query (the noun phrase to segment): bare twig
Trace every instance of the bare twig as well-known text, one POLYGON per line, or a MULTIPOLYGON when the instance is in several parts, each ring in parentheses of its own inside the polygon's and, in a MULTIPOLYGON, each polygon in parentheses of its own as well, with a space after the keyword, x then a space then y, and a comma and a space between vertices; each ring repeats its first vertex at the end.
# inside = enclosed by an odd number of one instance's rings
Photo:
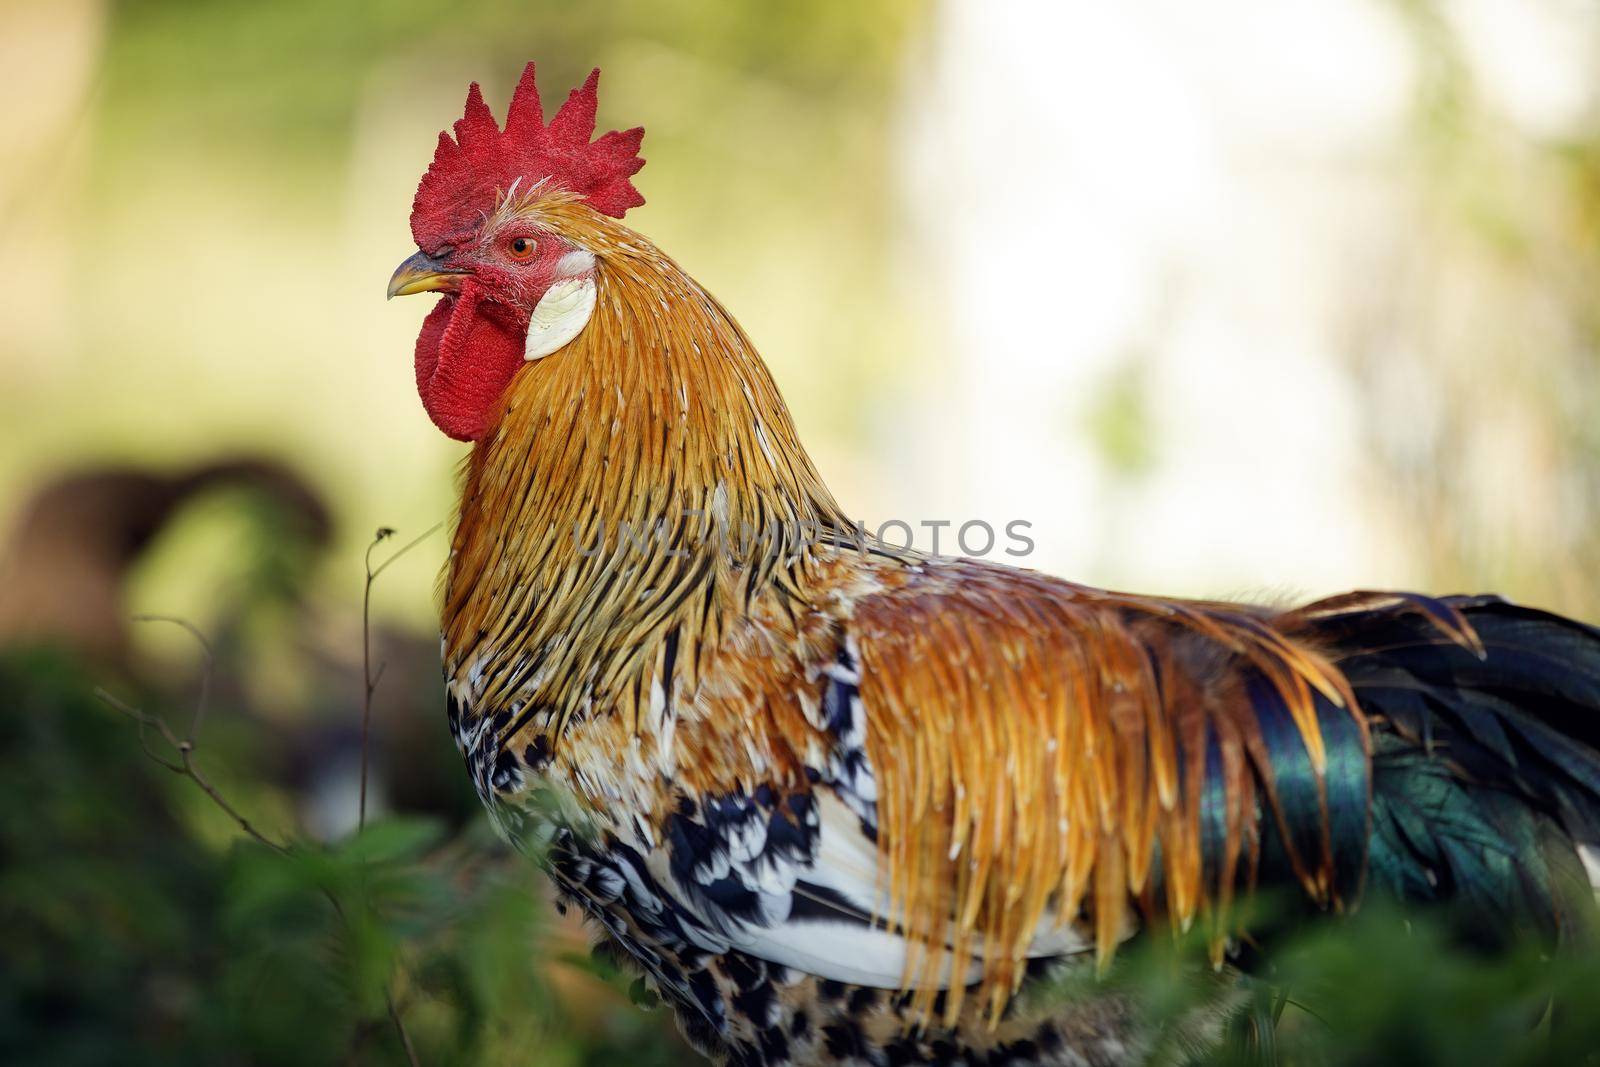
POLYGON ((268 837, 260 831, 228 801, 195 764, 195 746, 192 740, 179 738, 164 719, 135 708, 98 686, 95 691, 97 697, 109 706, 134 720, 139 726, 141 744, 149 757, 166 769, 191 779, 214 804, 234 821, 246 835, 281 854, 291 853, 289 847, 268 837), (180 762, 174 762, 156 753, 148 746, 146 732, 151 729, 156 730, 167 744, 177 753, 180 762))
POLYGON ((380 663, 375 674, 371 666, 370 627, 370 604, 372 588, 376 579, 391 565, 441 528, 442 523, 435 524, 397 550, 375 568, 372 564, 372 552, 380 543, 394 535, 396 531, 390 527, 378 528, 364 555, 365 577, 362 606, 363 679, 364 687, 361 732, 361 742, 358 810, 358 832, 364 829, 366 816, 369 773, 369 747, 372 700, 387 663, 380 663))
POLYGON ((198 735, 207 707, 210 686, 215 664, 215 653, 208 639, 195 625, 180 617, 151 614, 133 615, 134 622, 164 622, 179 626, 187 631, 201 647, 203 654, 203 666, 198 693, 188 732, 185 739, 191 746, 198 742, 198 735))
POLYGON ((204 664, 199 692, 187 734, 180 739, 164 718, 133 707, 98 686, 95 691, 101 701, 138 723, 140 744, 146 755, 163 768, 191 779, 214 804, 234 821, 245 834, 281 854, 288 854, 289 847, 268 837, 260 831, 231 804, 198 768, 194 758, 200 729, 205 715, 215 657, 211 644, 200 630, 188 621, 177 617, 157 615, 137 615, 135 621, 163 621, 179 626, 192 635, 203 651, 204 664), (149 732, 153 728, 179 757, 176 762, 157 753, 149 745, 149 732))
POLYGON ((398 1009, 392 993, 386 992, 386 1000, 389 1014, 397 1031, 410 1067, 420 1067, 420 1062, 398 1009))
POLYGON ((1288 987, 1283 987, 1278 993, 1272 1012, 1272 1020, 1275 1025, 1280 1022, 1284 1011, 1290 1002, 1290 993, 1288 987))
MULTIPOLYGON (((443 523, 437 523, 397 550, 375 568, 372 564, 372 551, 378 544, 394 535, 394 528, 379 527, 364 554, 365 579, 362 606, 363 678, 364 684, 361 735, 360 773, 358 805, 358 833, 365 828, 369 771, 370 727, 373 697, 386 667, 386 662, 380 663, 375 674, 371 665, 370 614, 371 592, 376 579, 392 564, 438 530, 443 523)), ((409 1064, 413 1067, 420 1067, 419 1059, 392 994, 386 989, 386 1001, 389 1015, 396 1029, 409 1064)))
MULTIPOLYGON (((381 1020, 374 1019, 363 1022, 355 1028, 341 1063, 346 1067, 359 1063, 365 1046, 379 1028, 381 1020)), ((386 1004, 389 1019, 394 1026, 411 1067, 420 1067, 420 1061, 400 1013, 400 1005, 391 994, 386 992, 386 1004)))
MULTIPOLYGON (((166 770, 188 778, 249 837, 283 856, 291 853, 291 847, 265 835, 228 801, 195 763, 199 734, 205 718, 215 660, 214 649, 201 631, 189 621, 171 616, 143 615, 134 617, 139 621, 164 621, 182 627, 192 635, 204 652, 204 664, 197 698, 186 735, 180 738, 164 718, 134 707, 101 687, 94 690, 100 700, 137 723, 140 745, 147 756, 166 770), (151 747, 149 733, 154 730, 178 758, 170 759, 151 747)), ((375 674, 370 667, 370 599, 373 582, 386 568, 439 529, 442 524, 436 524, 373 568, 371 558, 373 547, 393 534, 393 529, 381 528, 365 555, 366 578, 362 610, 364 695, 362 723, 361 768, 358 829, 364 828, 368 771, 368 757, 372 698, 386 665, 380 664, 375 674)), ((395 1028, 410 1067, 420 1067, 420 1061, 391 990, 384 989, 388 1015, 395 1028)), ((319 888, 343 923, 349 921, 341 901, 326 887, 319 888)), ((352 1036, 351 1054, 355 1055, 371 1028, 363 1025, 352 1036)))

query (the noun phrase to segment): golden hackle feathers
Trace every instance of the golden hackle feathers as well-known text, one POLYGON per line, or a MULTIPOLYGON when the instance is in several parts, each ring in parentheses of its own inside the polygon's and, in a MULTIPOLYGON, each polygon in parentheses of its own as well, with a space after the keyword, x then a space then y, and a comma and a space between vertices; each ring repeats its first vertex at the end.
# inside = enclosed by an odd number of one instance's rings
POLYGON ((496 671, 480 680, 479 703, 502 707, 518 702, 555 708, 562 724, 588 707, 619 708, 636 727, 651 697, 638 681, 660 654, 667 634, 676 632, 678 687, 695 684, 705 650, 716 646, 725 620, 745 609, 751 591, 776 584, 797 596, 795 568, 807 562, 783 544, 752 544, 749 551, 721 551, 748 530, 788 537, 804 523, 843 521, 806 455, 770 377, 739 327, 708 294, 647 240, 567 194, 533 189, 503 204, 596 255, 597 303, 588 327, 559 356, 523 367, 506 391, 496 429, 473 449, 443 595, 447 667, 465 669, 492 650, 496 671))

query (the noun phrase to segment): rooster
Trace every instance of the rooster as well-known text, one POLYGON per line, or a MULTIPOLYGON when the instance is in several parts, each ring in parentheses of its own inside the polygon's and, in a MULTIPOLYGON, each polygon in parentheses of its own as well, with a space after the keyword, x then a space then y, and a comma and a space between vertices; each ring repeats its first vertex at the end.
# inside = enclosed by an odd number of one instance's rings
MULTIPOLYGON (((388 294, 441 293, 415 344, 416 381, 426 413, 444 434, 472 444, 443 588, 442 631, 449 728, 495 825, 518 845, 539 851, 564 900, 579 906, 675 1009, 685 1034, 710 1056, 728 1064, 1121 1063, 1139 1060, 1153 1040, 1123 996, 1020 997, 1037 983, 1099 966, 1140 931, 1199 928, 1221 965, 1252 939, 1240 927, 1246 899, 1276 889, 1308 913, 1350 911, 1365 897, 1464 908, 1482 939, 1579 940, 1595 905, 1587 870, 1600 825, 1600 630, 1496 598, 1357 592, 1293 609, 1124 595, 980 561, 924 555, 863 539, 824 485, 760 356, 733 317, 666 254, 618 220, 636 204, 642 128, 594 137, 598 70, 546 121, 530 63, 500 128, 476 85, 421 181, 409 221, 418 251, 394 272, 388 294)), ((1215 1038, 1215 1019, 1194 1020, 1197 1039, 1215 1038)))

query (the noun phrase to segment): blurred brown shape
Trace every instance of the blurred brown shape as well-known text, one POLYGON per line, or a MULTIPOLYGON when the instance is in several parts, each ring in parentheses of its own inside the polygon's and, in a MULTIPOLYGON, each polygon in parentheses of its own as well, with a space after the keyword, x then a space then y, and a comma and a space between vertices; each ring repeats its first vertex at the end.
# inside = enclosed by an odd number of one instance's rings
POLYGON ((128 570, 183 506, 205 492, 220 488, 248 489, 281 508, 291 528, 309 547, 320 548, 328 542, 333 524, 321 496, 290 468, 263 457, 239 456, 214 460, 169 475, 130 465, 105 465, 76 470, 45 483, 24 505, 0 555, 0 643, 43 642, 59 644, 103 662, 126 665, 129 652, 129 614, 123 599, 128 570))

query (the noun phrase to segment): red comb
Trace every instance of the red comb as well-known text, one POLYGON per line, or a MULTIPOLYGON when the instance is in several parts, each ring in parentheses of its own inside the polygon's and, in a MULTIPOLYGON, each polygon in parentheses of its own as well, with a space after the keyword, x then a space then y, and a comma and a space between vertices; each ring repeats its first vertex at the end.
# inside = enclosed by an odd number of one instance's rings
POLYGON ((535 66, 531 61, 525 68, 509 106, 504 132, 499 128, 476 83, 470 86, 463 117, 454 124, 455 138, 442 131, 433 161, 419 184, 411 215, 411 228, 418 247, 427 250, 453 242, 476 227, 495 206, 497 197, 519 180, 524 190, 541 181, 582 195, 594 209, 617 218, 645 201, 629 180, 646 162, 637 155, 643 136, 643 127, 610 132, 591 142, 596 122, 598 69, 594 69, 580 88, 573 90, 547 126, 544 122, 542 106, 535 81, 535 66))

